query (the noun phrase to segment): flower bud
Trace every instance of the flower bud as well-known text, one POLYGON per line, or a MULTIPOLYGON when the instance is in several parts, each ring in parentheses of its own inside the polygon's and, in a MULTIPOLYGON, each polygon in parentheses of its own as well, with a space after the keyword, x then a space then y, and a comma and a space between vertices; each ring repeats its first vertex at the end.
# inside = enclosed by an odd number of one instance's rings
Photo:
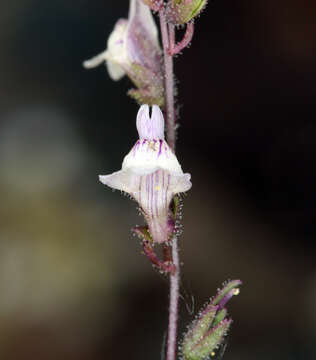
POLYGON ((186 24, 198 15, 205 7, 207 3, 207 0, 169 0, 167 7, 167 17, 170 22, 176 25, 186 24))
POLYGON ((193 322, 184 337, 182 345, 182 354, 184 360, 202 360, 212 353, 222 344, 223 340, 229 329, 232 322, 232 319, 226 318, 227 314, 227 309, 223 307, 226 303, 233 295, 237 295, 239 292, 238 286, 242 284, 240 280, 234 280, 225 284, 222 290, 219 290, 215 298, 210 300, 210 301, 193 322))

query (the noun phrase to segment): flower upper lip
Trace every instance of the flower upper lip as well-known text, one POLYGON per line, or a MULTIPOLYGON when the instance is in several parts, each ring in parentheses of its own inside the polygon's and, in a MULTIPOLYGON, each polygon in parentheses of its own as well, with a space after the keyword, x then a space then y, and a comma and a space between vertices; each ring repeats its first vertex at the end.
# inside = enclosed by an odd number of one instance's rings
MULTIPOLYGON (((164 139, 164 118, 162 113, 158 106, 154 104, 152 111, 152 117, 149 116, 149 105, 142 105, 139 110, 137 116, 137 127, 139 135, 139 139, 130 151, 124 158, 122 165, 122 170, 128 170, 138 174, 146 175, 160 169, 167 171, 174 175, 179 176, 186 175, 186 178, 189 179, 189 174, 184 174, 180 165, 174 153, 164 139)), ((178 192, 186 191, 189 189, 180 191, 178 192)))

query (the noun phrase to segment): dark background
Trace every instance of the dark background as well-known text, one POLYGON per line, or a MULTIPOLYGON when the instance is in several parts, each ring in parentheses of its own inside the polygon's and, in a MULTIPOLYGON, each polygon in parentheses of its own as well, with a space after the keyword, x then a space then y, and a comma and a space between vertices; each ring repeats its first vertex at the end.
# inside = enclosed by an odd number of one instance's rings
MULTIPOLYGON (((0 0, 0 194, 0 357, 4 360, 100 360, 105 359, 158 360, 167 323, 168 283, 164 277, 155 273, 141 251, 140 243, 130 233, 131 226, 142 223, 134 203, 98 183, 97 175, 110 173, 120 168, 122 159, 136 140, 135 118, 138 106, 124 94, 132 86, 126 77, 116 84, 110 79, 104 66, 87 72, 81 65, 82 61, 102 51, 117 19, 127 15, 129 1, 0 0)), ((316 74, 316 2, 309 0, 213 0, 196 22, 196 34, 191 46, 175 61, 181 111, 178 145, 178 157, 185 172, 191 172, 193 186, 185 198, 183 217, 184 232, 181 238, 181 258, 185 265, 182 272, 181 332, 190 319, 192 306, 196 312, 226 279, 241 278, 244 283, 240 295, 232 300, 229 307, 234 323, 227 341, 226 360, 314 359, 316 334, 315 188, 316 132, 315 116, 316 74)))

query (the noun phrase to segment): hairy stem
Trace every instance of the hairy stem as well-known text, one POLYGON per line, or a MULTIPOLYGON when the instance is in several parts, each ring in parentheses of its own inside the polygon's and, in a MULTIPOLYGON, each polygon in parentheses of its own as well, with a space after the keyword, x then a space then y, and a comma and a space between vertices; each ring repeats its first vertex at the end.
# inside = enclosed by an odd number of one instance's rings
POLYGON ((172 240, 172 252, 173 264, 175 267, 175 271, 172 275, 170 272, 170 288, 169 311, 168 339, 167 348, 167 353, 166 360, 176 360, 177 338, 177 333, 178 311, 179 293, 180 271, 179 257, 177 239, 175 235, 172 240))
MULTIPOLYGON (((167 25, 164 6, 159 10, 160 23, 164 55, 165 94, 166 110, 167 128, 166 132, 168 145, 175 151, 176 134, 175 123, 175 104, 173 62, 173 58, 169 51, 169 49, 174 47, 175 37, 174 25, 167 25)), ((178 306, 179 300, 179 291, 180 271, 177 239, 174 235, 171 246, 172 260, 174 267, 174 272, 170 272, 170 283, 169 306, 169 314, 168 335, 166 360, 176 360, 177 338, 178 306)))
POLYGON ((175 151, 176 133, 175 128, 174 89, 173 59, 172 55, 169 52, 170 44, 169 37, 170 33, 172 39, 174 39, 174 30, 173 26, 169 27, 169 35, 168 33, 168 25, 166 21, 165 10, 163 7, 159 12, 161 32, 162 38, 164 57, 164 67, 165 95, 167 127, 167 141, 170 147, 175 151))

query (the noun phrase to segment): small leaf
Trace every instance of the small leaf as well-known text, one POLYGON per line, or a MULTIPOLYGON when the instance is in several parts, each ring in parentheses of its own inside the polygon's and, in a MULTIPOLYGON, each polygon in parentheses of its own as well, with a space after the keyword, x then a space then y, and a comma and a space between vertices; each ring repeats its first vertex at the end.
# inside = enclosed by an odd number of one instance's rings
POLYGON ((215 350, 221 345, 226 334, 231 324, 232 320, 227 318, 227 310, 224 306, 232 296, 239 294, 239 286, 243 283, 239 280, 234 280, 224 283, 223 288, 219 290, 215 298, 211 299, 209 303, 194 321, 185 335, 182 344, 182 354, 184 360, 204 360, 210 356, 213 356, 215 350))
POLYGON ((176 25, 182 25, 188 23, 201 13, 201 12, 206 6, 208 0, 193 0, 189 1, 185 0, 169 0, 167 7, 167 17, 169 21, 176 25))
POLYGON ((231 319, 225 319, 219 323, 216 327, 211 329, 195 347, 193 348, 188 357, 185 358, 188 360, 202 360, 213 352, 222 342, 224 338, 228 331, 232 321, 231 319))
POLYGON ((133 231, 137 234, 140 239, 145 240, 151 243, 153 242, 152 238, 149 232, 148 227, 143 226, 143 227, 138 226, 132 229, 132 231, 133 231))
POLYGON ((210 325, 213 321, 215 317, 218 307, 211 304, 209 304, 202 312, 199 316, 193 323, 191 327, 185 336, 183 343, 183 352, 188 354, 197 343, 202 339, 205 334, 209 331, 210 325))
POLYGON ((206 4, 205 0, 198 0, 196 4, 194 9, 193 9, 191 14, 190 17, 192 18, 199 14, 200 12, 206 4))
POLYGON ((173 199, 172 210, 175 222, 177 220, 180 210, 180 199, 178 195, 175 195, 173 199))
POLYGON ((219 310, 216 315, 211 326, 212 327, 218 326, 216 325, 218 324, 226 317, 227 313, 227 309, 226 308, 222 308, 224 309, 219 310))
POLYGON ((157 105, 163 108, 164 104, 164 90, 162 77, 156 74, 151 70, 142 65, 136 63, 132 63, 127 73, 132 82, 136 85, 137 89, 133 89, 129 90, 128 95, 135 99, 139 104, 157 105))

